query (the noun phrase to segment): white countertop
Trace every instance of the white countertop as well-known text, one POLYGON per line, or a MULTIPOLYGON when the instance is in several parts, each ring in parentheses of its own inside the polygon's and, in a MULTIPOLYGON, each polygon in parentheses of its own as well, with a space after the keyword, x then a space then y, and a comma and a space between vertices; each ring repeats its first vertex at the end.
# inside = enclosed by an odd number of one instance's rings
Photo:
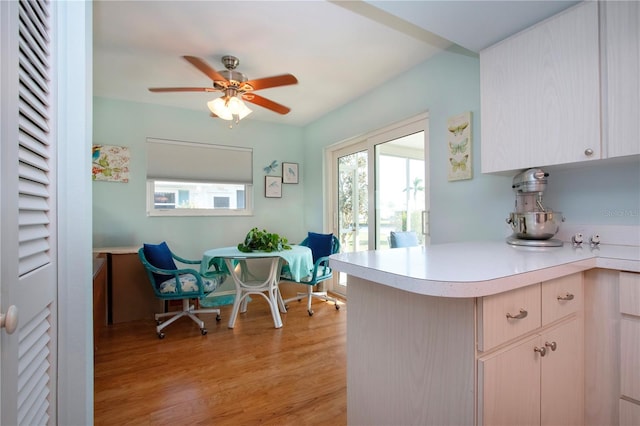
POLYGON ((431 245, 427 247, 417 247, 334 254, 330 258, 330 266, 336 270, 357 277, 414 293, 433 296, 462 298, 487 296, 547 280, 594 268, 604 268, 640 272, 640 247, 602 244, 595 248, 586 245, 576 248, 566 242, 563 247, 543 248, 522 247, 509 245, 503 240, 431 245))

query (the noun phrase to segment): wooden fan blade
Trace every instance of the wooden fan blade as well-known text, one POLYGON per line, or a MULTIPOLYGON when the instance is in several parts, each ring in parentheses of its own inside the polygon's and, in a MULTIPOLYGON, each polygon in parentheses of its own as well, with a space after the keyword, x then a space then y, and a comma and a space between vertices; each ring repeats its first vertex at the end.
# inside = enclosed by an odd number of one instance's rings
POLYGON ((296 84, 299 82, 296 77, 291 74, 284 74, 281 75, 270 77, 247 81, 241 85, 241 88, 245 88, 247 84, 252 88, 244 90, 259 90, 274 87, 296 84))
POLYGON ((149 88, 148 90, 152 92, 215 92, 220 90, 212 87, 168 87, 166 88, 149 88))
POLYGON ((291 109, 283 105, 279 104, 275 102, 253 93, 245 94, 241 97, 246 101, 255 104, 273 111, 280 114, 284 115, 288 113, 291 109))
POLYGON ((197 57, 189 56, 183 56, 183 58, 189 62, 210 78, 213 81, 220 81, 225 82, 228 80, 220 74, 214 69, 201 59, 197 57))

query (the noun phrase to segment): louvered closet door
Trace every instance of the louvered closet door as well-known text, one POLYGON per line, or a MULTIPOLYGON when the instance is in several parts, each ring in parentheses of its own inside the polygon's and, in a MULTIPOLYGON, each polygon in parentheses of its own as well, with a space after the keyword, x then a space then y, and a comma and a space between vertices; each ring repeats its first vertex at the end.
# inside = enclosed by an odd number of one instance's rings
POLYGON ((19 313, 18 327, 12 335, 3 329, 0 336, 1 362, 0 366, 1 400, 0 425, 34 425, 55 424, 56 352, 56 239, 55 154, 52 103, 53 95, 51 41, 52 3, 36 1, 0 1, 0 95, 2 103, 0 109, 0 303, 2 312, 6 312, 10 305, 16 305, 19 313))

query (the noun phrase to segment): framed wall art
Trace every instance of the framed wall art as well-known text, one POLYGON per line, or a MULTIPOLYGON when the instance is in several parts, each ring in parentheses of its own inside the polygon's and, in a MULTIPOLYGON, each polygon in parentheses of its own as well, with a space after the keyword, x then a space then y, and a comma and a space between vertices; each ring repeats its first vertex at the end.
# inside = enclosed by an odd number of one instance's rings
POLYGON ((297 163, 293 163, 283 162, 282 165, 282 174, 283 180, 282 178, 283 183, 290 184, 299 184, 299 176, 298 172, 299 168, 297 163))
POLYGON ((129 170, 130 152, 128 147, 104 145, 93 145, 92 150, 92 181, 103 181, 127 183, 129 180, 129 170))
POLYGON ((265 178, 265 198, 282 198, 282 178, 279 176, 270 176, 266 175, 265 178))
POLYGON ((472 154, 471 149, 472 145, 471 124, 471 112, 466 112, 461 114, 448 118, 447 122, 448 166, 447 164, 448 176, 448 180, 452 181, 472 179, 472 154))

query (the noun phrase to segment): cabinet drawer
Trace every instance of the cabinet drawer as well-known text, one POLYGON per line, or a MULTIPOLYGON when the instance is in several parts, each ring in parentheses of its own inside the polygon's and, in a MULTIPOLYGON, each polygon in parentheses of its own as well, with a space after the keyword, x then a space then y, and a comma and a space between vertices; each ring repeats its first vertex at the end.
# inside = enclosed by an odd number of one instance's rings
POLYGON ((551 280, 542 283, 542 325, 546 325, 556 320, 571 314, 582 310, 583 302, 583 273, 579 273, 551 280))
POLYGON ((634 273, 621 272, 619 279, 620 312, 624 314, 640 316, 640 274, 634 273))
POLYGON ((530 286, 482 298, 479 302, 478 335, 478 350, 484 351, 531 331, 541 326, 541 296, 540 283, 530 286))
POLYGON ((620 324, 620 352, 621 366, 620 364, 621 392, 622 395, 640 401, 640 320, 623 318, 620 324))

